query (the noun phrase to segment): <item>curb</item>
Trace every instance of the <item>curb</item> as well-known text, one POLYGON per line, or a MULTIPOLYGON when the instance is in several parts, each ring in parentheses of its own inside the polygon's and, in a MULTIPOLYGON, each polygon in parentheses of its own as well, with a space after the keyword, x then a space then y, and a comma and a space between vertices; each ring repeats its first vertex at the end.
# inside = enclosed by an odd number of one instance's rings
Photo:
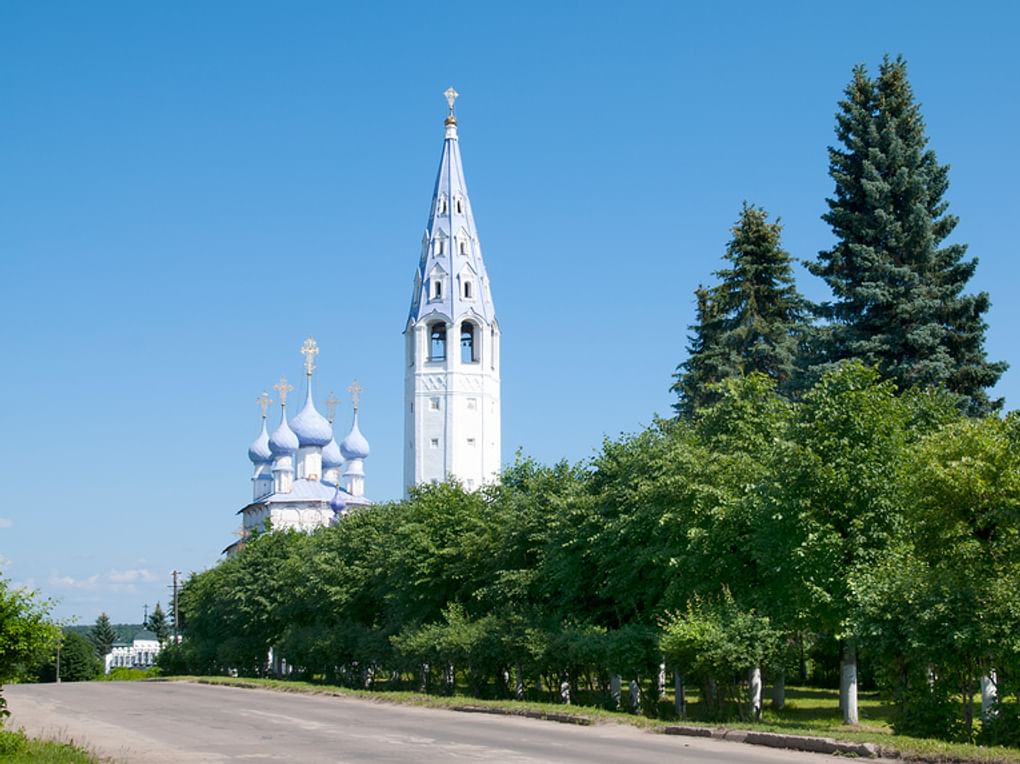
POLYGON ((717 739, 775 748, 791 749, 817 753, 847 755, 862 758, 878 758, 880 754, 878 745, 871 743, 859 743, 840 741, 825 737, 812 737, 746 730, 738 730, 680 725, 664 727, 664 734, 700 737, 709 737, 717 739))
POLYGON ((452 711, 470 713, 478 713, 507 716, 516 716, 584 726, 591 726, 593 722, 591 718, 575 715, 525 710, 520 711, 505 709, 466 705, 459 705, 446 707, 452 711))

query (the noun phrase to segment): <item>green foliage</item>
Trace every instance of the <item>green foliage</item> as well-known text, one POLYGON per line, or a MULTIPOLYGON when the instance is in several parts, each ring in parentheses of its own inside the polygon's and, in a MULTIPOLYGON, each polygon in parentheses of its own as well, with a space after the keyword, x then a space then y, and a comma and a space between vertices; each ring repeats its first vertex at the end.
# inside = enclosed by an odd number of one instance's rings
POLYGON ((780 651, 780 637, 768 618, 740 608, 729 592, 724 590, 722 596, 711 600, 698 597, 689 602, 686 611, 668 614, 663 620, 660 647, 667 660, 682 671, 688 681, 701 685, 709 718, 722 719, 737 716, 747 718, 745 683, 749 669, 769 664, 775 660, 780 651))
POLYGON ((165 644, 169 639, 171 631, 166 615, 162 609, 161 604, 157 602, 145 625, 146 628, 154 633, 157 639, 161 644, 165 644))
POLYGON ((6 579, 0 578, 0 725, 9 714, 2 693, 2 684, 30 676, 33 667, 60 638, 59 628, 47 620, 51 603, 39 600, 34 592, 24 589, 11 589, 6 579))
POLYGON ((690 340, 687 360, 678 368, 672 389, 679 397, 676 407, 680 414, 689 417, 719 398, 717 384, 728 378, 757 373, 765 374, 784 389, 800 388, 799 371, 800 345, 807 330, 805 319, 806 303, 795 288, 791 257, 780 245, 781 226, 778 221, 770 223, 766 212, 745 202, 725 255, 730 267, 716 272, 721 283, 709 289, 699 286, 697 293, 697 317, 690 340))
POLYGON ((944 244, 959 220, 947 212, 948 166, 939 164, 928 144, 923 120, 908 81, 905 60, 884 58, 876 78, 871 78, 863 65, 855 68, 836 117, 839 147, 829 149, 830 173, 836 188, 823 218, 832 228, 838 242, 807 266, 829 284, 836 300, 820 307, 820 313, 831 321, 822 350, 829 363, 853 357, 876 367, 903 390, 916 386, 943 387, 963 397, 970 414, 985 414, 1001 406, 1001 401, 990 402, 986 392, 1004 372, 1007 364, 989 362, 984 353, 985 314, 989 307, 988 294, 967 295, 963 293, 978 261, 965 259, 965 244, 944 244))
MULTIPOLYGON (((88 638, 75 631, 64 631, 61 638, 59 662, 60 672, 60 680, 68 682, 89 681, 96 678, 103 670, 103 662, 97 657, 94 645, 88 638)), ((36 680, 43 682, 54 682, 57 678, 57 656, 55 651, 36 669, 36 680)))
POLYGON ((117 641, 117 634, 110 622, 109 618, 104 611, 98 616, 94 625, 90 631, 89 637, 95 648, 97 655, 101 658, 111 652, 113 643, 117 641))

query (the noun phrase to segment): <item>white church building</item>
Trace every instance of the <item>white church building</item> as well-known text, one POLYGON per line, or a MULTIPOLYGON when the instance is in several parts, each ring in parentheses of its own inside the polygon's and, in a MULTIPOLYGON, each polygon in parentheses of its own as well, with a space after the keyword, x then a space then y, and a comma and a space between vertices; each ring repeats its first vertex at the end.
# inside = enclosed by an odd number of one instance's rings
MULTIPOLYGON (((444 94, 450 107, 444 123, 443 147, 415 277, 410 310, 405 326, 405 401, 404 490, 419 484, 456 478, 470 491, 497 480, 501 469, 500 382, 500 332, 463 169, 453 103, 458 95, 451 87, 444 94)), ((304 405, 296 415, 288 419, 287 398, 293 388, 283 376, 274 388, 279 394, 280 421, 270 436, 267 425, 268 392, 257 398, 262 410, 262 429, 247 453, 254 468, 252 501, 237 512, 243 517, 240 538, 223 551, 234 554, 251 534, 268 528, 310 531, 336 522, 352 509, 372 505, 365 495, 364 461, 371 450, 358 425, 359 385, 352 384, 353 416, 350 432, 337 444, 332 427, 337 400, 330 396, 325 417, 316 409, 313 393, 314 360, 320 348, 310 336, 300 348, 305 357, 306 387, 304 405)))
POLYGON ((334 437, 333 422, 337 401, 332 395, 326 402, 328 416, 323 416, 316 408, 313 395, 314 358, 320 352, 316 341, 309 337, 300 348, 305 358, 306 392, 303 408, 293 418, 287 419, 287 398, 293 388, 283 376, 274 387, 280 397, 280 423, 270 436, 267 429, 267 410, 272 401, 266 391, 256 400, 262 410, 261 431, 249 448, 248 455, 253 467, 253 499, 237 513, 243 516, 240 538, 222 551, 229 555, 237 551, 251 533, 272 529, 293 529, 308 531, 333 523, 353 508, 370 505, 371 501, 365 497, 365 479, 364 462, 370 452, 369 443, 359 429, 358 412, 361 388, 356 381, 347 389, 352 394, 353 414, 351 429, 339 444, 334 437))

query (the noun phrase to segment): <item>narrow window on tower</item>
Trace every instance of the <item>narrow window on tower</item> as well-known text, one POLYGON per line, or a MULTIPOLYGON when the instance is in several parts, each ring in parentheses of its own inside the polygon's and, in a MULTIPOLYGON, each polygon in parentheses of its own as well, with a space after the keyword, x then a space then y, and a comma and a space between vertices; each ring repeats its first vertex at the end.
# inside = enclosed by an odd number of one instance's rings
POLYGON ((442 299, 442 282, 438 279, 433 281, 433 299, 437 300, 442 299))
POLYGON ((477 360, 475 352, 475 331, 472 323, 466 321, 462 323, 461 338, 461 363, 472 363, 477 360))
POLYGON ((472 295, 471 282, 468 281, 463 284, 464 298, 467 299, 471 299, 472 295))
POLYGON ((466 241, 460 240, 459 244, 459 248, 460 254, 466 256, 467 252, 466 241))
POLYGON ((446 326, 440 322, 432 325, 430 333, 430 351, 429 360, 434 361, 441 361, 446 359, 446 326))
POLYGON ((456 210, 457 214, 462 214, 463 211, 462 202, 459 198, 456 201, 456 210))

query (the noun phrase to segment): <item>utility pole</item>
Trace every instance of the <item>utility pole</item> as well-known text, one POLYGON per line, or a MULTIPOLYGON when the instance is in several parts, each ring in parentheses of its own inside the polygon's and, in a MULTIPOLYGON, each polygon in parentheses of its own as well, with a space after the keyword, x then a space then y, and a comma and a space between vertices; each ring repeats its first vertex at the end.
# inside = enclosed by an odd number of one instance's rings
POLYGON ((175 569, 172 571, 173 583, 173 615, 174 643, 175 645, 179 643, 179 630, 178 625, 179 621, 178 608, 178 577, 181 573, 175 569))
POLYGON ((61 644, 63 637, 63 633, 61 633, 60 637, 57 642, 56 651, 56 683, 61 683, 60 670, 60 666, 61 662, 60 657, 61 644))

